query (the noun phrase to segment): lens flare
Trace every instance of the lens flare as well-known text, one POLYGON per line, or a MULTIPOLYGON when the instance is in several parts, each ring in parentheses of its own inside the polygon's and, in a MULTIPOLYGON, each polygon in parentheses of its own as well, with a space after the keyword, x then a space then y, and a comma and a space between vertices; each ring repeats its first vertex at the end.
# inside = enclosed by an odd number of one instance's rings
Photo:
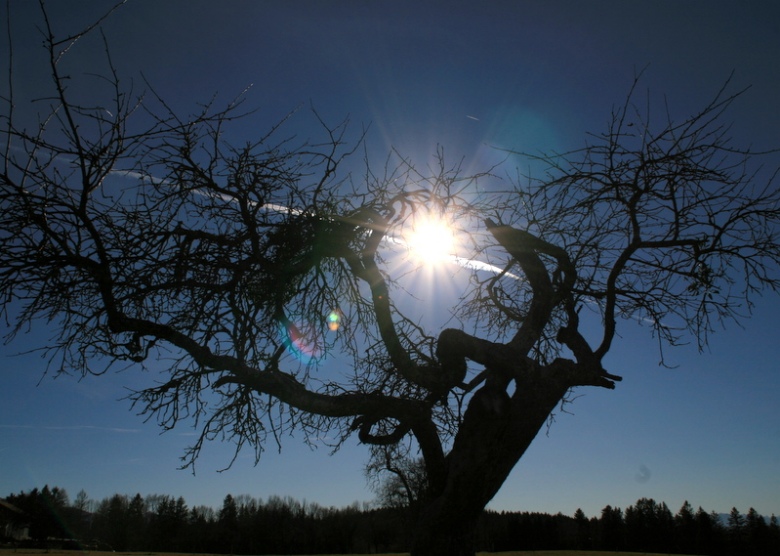
POLYGON ((335 332, 339 330, 341 326, 341 314, 339 310, 334 310, 329 313, 326 320, 329 331, 335 332))
POLYGON ((288 319, 283 319, 279 324, 283 343, 295 357, 306 364, 318 361, 324 354, 324 343, 315 325, 309 322, 297 323, 288 319))

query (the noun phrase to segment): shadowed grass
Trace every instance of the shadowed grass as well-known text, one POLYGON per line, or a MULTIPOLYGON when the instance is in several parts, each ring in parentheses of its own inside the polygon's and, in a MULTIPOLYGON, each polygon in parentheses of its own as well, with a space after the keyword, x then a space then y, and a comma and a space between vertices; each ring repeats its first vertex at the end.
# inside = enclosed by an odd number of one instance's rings
MULTIPOLYGON (((627 552, 588 551, 566 550, 552 550, 550 551, 520 551, 498 552, 477 552, 478 556, 685 556, 675 554, 661 553, 627 552)), ((77 556, 81 554, 88 554, 92 556, 117 556, 116 552, 61 550, 27 549, 0 549, 0 556, 25 555, 70 556, 77 556)), ((178 553, 150 552, 123 552, 122 556, 225 556, 223 555, 178 553)), ((388 553, 384 554, 361 555, 353 554, 348 556, 408 556, 408 553, 388 553)), ((312 556, 344 556, 331 554, 309 555, 312 556)))

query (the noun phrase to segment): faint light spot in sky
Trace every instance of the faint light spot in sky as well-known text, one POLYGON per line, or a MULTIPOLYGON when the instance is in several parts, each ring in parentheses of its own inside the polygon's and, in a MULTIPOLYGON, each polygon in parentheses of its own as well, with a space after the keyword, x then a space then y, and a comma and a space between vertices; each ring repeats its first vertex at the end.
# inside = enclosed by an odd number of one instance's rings
POLYGON ((643 484, 649 482, 651 475, 651 471, 645 464, 640 464, 638 473, 635 476, 635 480, 639 483, 643 484))

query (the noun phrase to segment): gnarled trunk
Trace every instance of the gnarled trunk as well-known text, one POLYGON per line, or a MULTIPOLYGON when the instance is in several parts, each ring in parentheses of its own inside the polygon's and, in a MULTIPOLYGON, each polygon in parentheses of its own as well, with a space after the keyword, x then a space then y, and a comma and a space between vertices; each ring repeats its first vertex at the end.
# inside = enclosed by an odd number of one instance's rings
POLYGON ((475 552, 475 535, 480 515, 487 504, 494 496, 566 392, 567 387, 553 380, 553 384, 520 384, 511 398, 502 390, 495 390, 485 386, 474 395, 446 463, 445 476, 441 483, 443 487, 423 506, 416 529, 411 552, 411 556, 473 556, 475 552))

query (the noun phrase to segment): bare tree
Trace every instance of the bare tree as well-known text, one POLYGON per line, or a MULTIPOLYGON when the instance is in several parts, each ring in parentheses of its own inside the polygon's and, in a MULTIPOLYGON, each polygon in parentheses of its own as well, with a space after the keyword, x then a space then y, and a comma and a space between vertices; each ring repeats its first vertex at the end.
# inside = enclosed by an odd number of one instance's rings
POLYGON ((193 418, 201 434, 186 456, 191 465, 205 441, 225 437, 260 454, 265 445, 296 429, 312 441, 330 433, 336 446, 354 434, 368 446, 402 445, 424 459, 427 484, 412 549, 414 555, 472 555, 476 520, 552 413, 574 387, 593 386, 612 389, 621 378, 601 366, 616 336, 619 318, 646 322, 664 346, 691 335, 704 345, 716 322, 741 318, 758 291, 777 288, 779 194, 770 177, 761 182, 751 169, 752 152, 731 146, 722 114, 741 95, 724 88, 698 113, 681 122, 651 120, 649 111, 636 106, 634 90, 612 115, 610 126, 581 150, 538 159, 550 168, 543 180, 518 180, 511 192, 477 203, 470 194, 476 179, 444 164, 425 174, 403 159, 357 178, 346 169, 362 138, 349 141, 346 123, 331 126, 320 120, 324 142, 279 138, 283 126, 238 148, 223 141, 231 120, 243 116, 241 98, 220 109, 212 100, 194 117, 182 118, 152 92, 136 97, 124 87, 110 62, 101 82, 109 104, 72 92, 61 62, 82 33, 59 40, 43 13, 53 90, 38 125, 24 128, 14 111, 22 99, 6 96, 2 115, 5 146, 0 184, 0 290, 3 316, 11 325, 8 341, 44 321, 54 333, 53 343, 42 347, 56 373, 101 374, 117 364, 154 368, 157 382, 131 396, 134 404, 165 428, 193 418), (452 304, 463 327, 432 331, 410 312, 403 272, 392 264, 403 258, 405 229, 430 213, 474 226, 469 237, 470 255, 457 261, 472 274, 470 284, 452 304), (582 334, 581 319, 600 326, 599 338, 591 342, 582 334))
POLYGON ((424 460, 410 457, 399 453, 397 444, 383 446, 373 446, 371 462, 366 469, 367 476, 377 494, 379 503, 384 507, 409 509, 412 516, 417 515, 419 503, 425 498, 428 487, 424 460))

